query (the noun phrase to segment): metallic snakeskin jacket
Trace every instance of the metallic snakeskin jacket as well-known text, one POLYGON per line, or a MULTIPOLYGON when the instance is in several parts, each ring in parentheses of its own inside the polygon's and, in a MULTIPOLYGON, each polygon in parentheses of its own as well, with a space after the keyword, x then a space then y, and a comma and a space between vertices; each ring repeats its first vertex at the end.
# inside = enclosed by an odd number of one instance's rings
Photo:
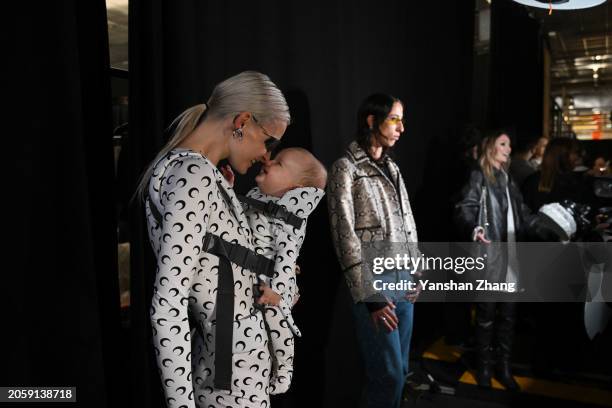
POLYGON ((372 287, 363 284, 361 242, 385 241, 397 243, 410 242, 418 242, 416 227, 403 179, 395 162, 388 155, 381 163, 388 168, 388 176, 354 140, 349 146, 344 155, 332 165, 327 186, 327 194, 332 238, 338 258, 354 301, 359 302, 372 296, 377 292, 372 287))

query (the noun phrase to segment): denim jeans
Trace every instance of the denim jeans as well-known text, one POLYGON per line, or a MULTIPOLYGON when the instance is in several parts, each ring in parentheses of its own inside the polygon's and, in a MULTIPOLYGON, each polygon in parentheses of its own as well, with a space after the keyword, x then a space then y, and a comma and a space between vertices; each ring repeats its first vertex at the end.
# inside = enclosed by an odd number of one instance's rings
POLYGON ((398 329, 389 332, 381 324, 376 330, 365 303, 361 302, 353 304, 353 313, 359 346, 365 365, 367 383, 361 406, 369 408, 400 408, 403 388, 408 371, 409 352, 413 323, 413 304, 406 301, 397 301, 395 312, 399 321, 398 329))

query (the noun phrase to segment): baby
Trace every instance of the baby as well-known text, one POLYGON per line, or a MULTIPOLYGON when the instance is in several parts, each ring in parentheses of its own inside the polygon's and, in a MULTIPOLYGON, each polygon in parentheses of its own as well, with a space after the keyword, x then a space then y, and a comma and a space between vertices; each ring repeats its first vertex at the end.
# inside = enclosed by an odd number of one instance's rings
MULTIPOLYGON (((293 336, 302 336, 292 318, 291 309, 299 297, 296 279, 296 261, 305 236, 307 218, 323 197, 327 176, 324 166, 307 150, 300 148, 288 148, 280 151, 274 159, 266 162, 255 179, 257 184, 242 200, 246 215, 253 234, 253 242, 256 252, 275 261, 273 277, 266 282, 269 289, 264 290, 265 316, 273 357, 273 372, 270 384, 270 394, 279 394, 287 391, 291 382, 293 370, 294 346, 293 336)), ((227 178, 228 169, 222 169, 227 178)))

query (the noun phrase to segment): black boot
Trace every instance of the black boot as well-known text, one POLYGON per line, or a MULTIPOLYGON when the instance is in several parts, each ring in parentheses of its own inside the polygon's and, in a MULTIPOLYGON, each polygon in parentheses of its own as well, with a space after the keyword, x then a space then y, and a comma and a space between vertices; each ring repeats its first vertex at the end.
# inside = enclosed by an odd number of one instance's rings
POLYGON ((515 303, 499 303, 499 312, 497 328, 497 360, 495 370, 495 378, 509 391, 515 392, 520 391, 520 387, 513 377, 511 370, 511 355, 514 336, 515 316, 515 303))
POLYGON ((513 377, 511 370, 511 365, 509 359, 498 359, 495 369, 495 378, 505 387, 507 391, 516 392, 520 391, 520 387, 513 377))
POLYGON ((479 352, 477 365, 476 378, 476 382, 479 387, 489 388, 491 387, 492 369, 491 353, 479 352))
POLYGON ((492 355, 491 346, 493 335, 493 322, 495 314, 495 303, 476 303, 476 326, 475 331, 477 356, 476 373, 477 386, 491 388, 492 366, 492 355))

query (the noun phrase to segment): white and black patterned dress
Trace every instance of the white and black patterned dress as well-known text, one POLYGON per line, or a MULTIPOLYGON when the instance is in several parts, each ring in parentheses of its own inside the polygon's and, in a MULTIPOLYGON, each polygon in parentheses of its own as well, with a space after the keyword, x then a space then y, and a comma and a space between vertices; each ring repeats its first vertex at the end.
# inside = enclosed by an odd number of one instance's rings
POLYGON ((269 407, 269 382, 271 363, 262 313, 254 308, 253 289, 257 277, 250 271, 231 262, 234 282, 234 322, 233 326, 231 391, 214 388, 215 368, 216 299, 219 264, 219 257, 202 251, 203 239, 207 232, 215 234, 227 241, 239 244, 252 250, 251 233, 241 205, 231 187, 212 163, 199 154, 187 149, 175 149, 157 164, 149 185, 150 200, 145 203, 150 240, 158 261, 151 312, 155 352, 168 407, 269 407), (159 226, 150 206, 154 205, 164 218, 159 226), (198 331, 190 330, 188 315, 198 327, 198 331))
POLYGON ((305 237, 307 217, 312 213, 324 195, 324 191, 313 187, 298 188, 290 190, 280 198, 263 194, 256 186, 246 196, 264 202, 274 202, 304 220, 300 228, 296 228, 279 219, 266 216, 263 212, 255 208, 245 205, 245 212, 253 234, 253 242, 256 252, 275 261, 274 270, 274 275, 270 282, 270 287, 281 296, 281 301, 278 307, 266 307, 266 321, 270 330, 271 349, 274 353, 272 377, 270 383, 270 394, 279 394, 287 391, 291 382, 293 371, 294 347, 294 336, 302 336, 292 317, 291 310, 298 294, 298 289, 295 271, 295 264, 305 237))

